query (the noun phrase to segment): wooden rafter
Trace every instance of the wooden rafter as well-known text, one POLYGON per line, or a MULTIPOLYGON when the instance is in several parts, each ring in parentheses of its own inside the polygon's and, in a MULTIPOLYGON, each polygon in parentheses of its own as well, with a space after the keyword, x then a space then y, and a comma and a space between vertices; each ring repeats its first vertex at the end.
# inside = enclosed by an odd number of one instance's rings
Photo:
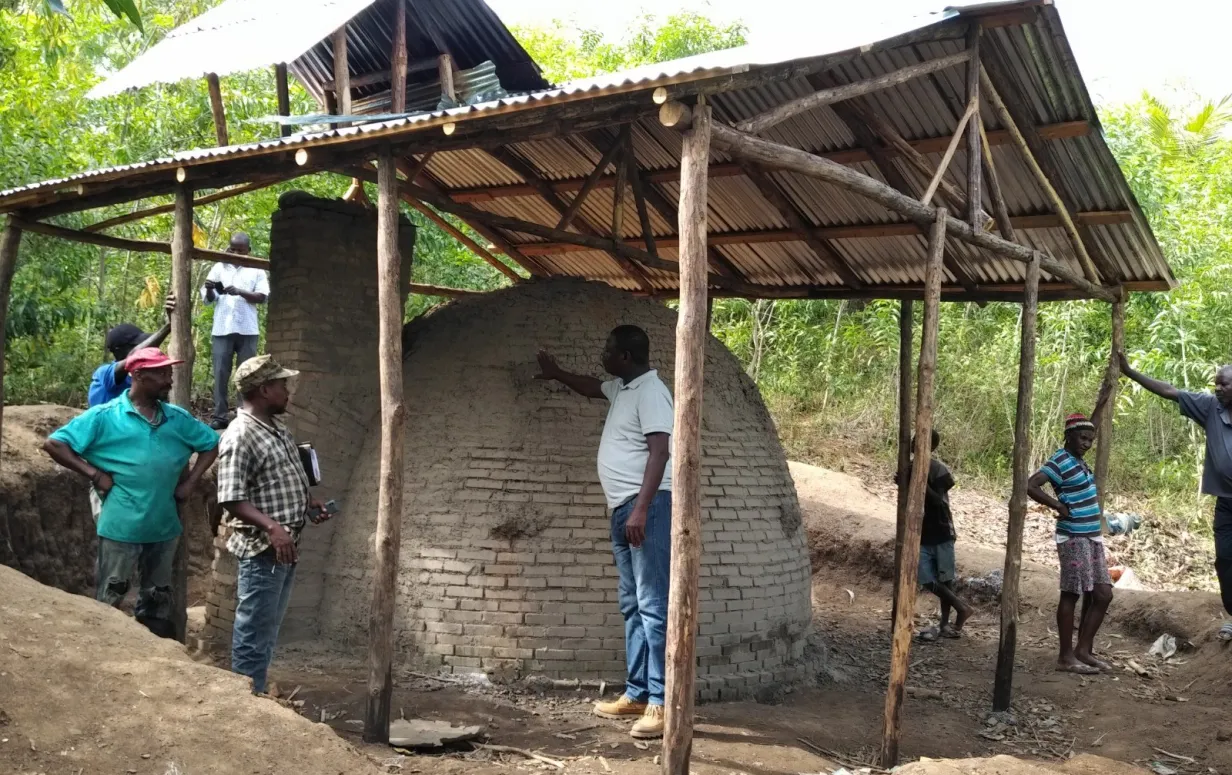
POLYGON ((983 199, 983 188, 981 154, 983 132, 981 114, 980 77, 979 79, 981 56, 980 51, 981 29, 977 21, 970 25, 967 48, 970 55, 967 63, 966 82, 968 103, 974 114, 967 124, 967 178, 968 210, 966 214, 969 223, 973 229, 980 229, 983 225, 980 216, 983 199))
MULTIPOLYGON (((459 202, 487 201, 498 198, 528 196, 536 193, 531 186, 524 184, 514 184, 456 189, 450 194, 459 202)), ((1087 136, 1091 126, 1084 120, 1047 125, 1038 128, 1043 140, 1055 140, 1087 136)), ((816 154, 823 158, 843 164, 852 164, 873 161, 873 157, 865 148, 857 147, 816 154)), ((944 152, 952 135, 946 136, 904 141, 914 151, 919 154, 944 152)), ((679 178, 679 167, 668 167, 645 172, 642 179, 649 185, 675 183, 679 178)), ((551 182, 552 189, 559 193, 579 191, 589 179, 589 175, 585 177, 568 178, 551 182)), ((711 178, 743 175, 738 163, 711 163, 708 174, 711 178)), ((1006 130, 990 130, 986 134, 990 146, 1008 145, 1013 142, 1006 130)), ((592 188, 611 188, 614 184, 614 174, 598 177, 592 188)), ((887 147, 881 151, 885 159, 903 155, 899 148, 887 147)), ((596 145, 601 151, 609 145, 596 145)), ((587 132, 587 139, 595 132, 587 132)), ((835 103, 834 108, 845 103, 835 103)))
MULTIPOLYGON (((557 228, 562 231, 568 229, 587 197, 599 182, 605 170, 613 161, 620 150, 619 145, 613 142, 607 150, 602 154, 601 158, 592 171, 582 183, 581 187, 570 202, 565 212, 558 223, 557 228)), ((553 191, 559 191, 554 186, 553 191)))
MULTIPOLYGON (((506 145, 487 151, 490 155, 520 176, 536 189, 542 198, 562 216, 567 212, 568 206, 556 193, 530 162, 526 161, 506 145)), ((603 249, 612 257, 625 273, 647 292, 654 292, 654 287, 648 275, 627 255, 618 250, 603 249)), ((578 230, 589 235, 598 237, 602 232, 579 215, 575 219, 578 230)), ((613 239, 613 244, 621 244, 618 236, 613 239)))
MULTIPOLYGON (((864 288, 864 282, 854 271, 843 256, 824 239, 816 236, 813 226, 804 214, 800 212, 765 170, 750 162, 744 162, 745 174, 754 184, 769 203, 777 210, 787 223, 790 230, 798 236, 818 258, 847 285, 854 288, 864 288)), ((811 274, 806 267, 797 265, 798 270, 807 278, 812 279, 811 274)))
MULTIPOLYGON (((128 213, 86 226, 84 232, 98 232, 124 224, 154 216, 174 212, 175 203, 171 203, 128 213)), ((195 199, 193 205, 196 207, 265 188, 293 179, 295 177, 280 177, 275 179, 258 181, 226 189, 195 199)))
MULTIPOLYGON (((948 146, 940 162, 921 199, 922 204, 929 204, 938 187, 941 183, 946 173, 961 140, 971 120, 978 110, 978 105, 970 104, 961 118, 948 146)), ((968 208, 971 209, 971 200, 968 196, 968 208)))
MULTIPOLYGON (((837 103, 831 106, 838 117, 850 130, 860 146, 868 153, 878 171, 890 186, 904 195, 916 196, 911 185, 895 164, 887 146, 882 145, 871 130, 861 119, 848 103, 837 103)), ((947 249, 943 254, 944 266, 969 293, 975 293, 978 287, 970 274, 958 261, 954 249, 947 249)), ((926 231, 917 224, 912 224, 911 234, 927 235, 926 231)), ((952 248, 953 238, 947 236, 947 242, 952 248)))
MULTIPOLYGON (((153 252, 171 255, 174 247, 167 243, 129 239, 71 229, 41 222, 27 221, 10 217, 10 223, 25 231, 76 242, 139 252, 153 252)), ((193 247, 189 247, 188 252, 193 260, 220 261, 242 266, 250 266, 258 268, 268 268, 269 261, 252 257, 248 257, 226 252, 193 247)))
POLYGON ((999 182, 999 178, 991 152, 986 139, 985 130, 981 119, 979 128, 982 138, 980 149, 982 157, 983 173, 983 180, 986 184, 993 207, 993 213, 1002 237, 1011 241, 1015 241, 1015 232, 1011 216, 1008 211, 1008 206, 999 182))
POLYGON ((623 161, 626 167, 626 174, 635 202, 643 239, 648 253, 658 258, 658 254, 644 189, 639 173, 635 151, 631 139, 625 146, 625 152, 623 161))

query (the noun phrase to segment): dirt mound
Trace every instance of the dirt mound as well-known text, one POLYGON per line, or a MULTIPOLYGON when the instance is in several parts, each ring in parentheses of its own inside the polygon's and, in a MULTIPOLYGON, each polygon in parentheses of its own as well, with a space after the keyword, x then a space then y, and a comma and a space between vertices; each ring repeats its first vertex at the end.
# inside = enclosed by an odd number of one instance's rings
POLYGON ((984 759, 926 761, 914 762, 895 771, 902 775, 1056 775, 1061 772, 1070 775, 1149 775, 1148 771, 1125 763, 1088 755, 1080 755, 1062 764, 1023 761, 1009 756, 1000 756, 984 759))
MULTIPOLYGON (((91 594, 94 587, 94 571, 97 541, 88 498, 88 484, 83 478, 56 465, 40 448, 50 433, 76 416, 81 411, 61 405, 5 406, 3 430, 3 456, 0 465, 0 564, 15 568, 45 584, 76 594, 91 594)), ((211 470, 186 506, 185 515, 190 552, 190 601, 200 598, 213 556, 211 516, 216 510, 216 484, 211 470)))
POLYGON ((0 642, 0 738, 0 770, 7 772, 91 772, 152 774, 257 773, 377 773, 377 769, 323 725, 315 724, 288 709, 250 694, 246 679, 190 660, 180 645, 155 637, 123 614, 91 600, 47 587, 9 568, 0 568, 0 642))

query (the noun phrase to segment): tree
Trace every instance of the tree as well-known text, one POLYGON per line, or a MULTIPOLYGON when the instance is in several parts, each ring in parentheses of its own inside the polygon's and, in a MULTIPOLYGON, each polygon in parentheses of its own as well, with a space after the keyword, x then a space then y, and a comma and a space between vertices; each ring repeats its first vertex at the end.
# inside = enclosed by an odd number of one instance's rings
MULTIPOLYGON (((141 15, 134 0, 103 0, 107 7, 119 18, 126 18, 141 31, 144 32, 141 15)), ((47 8, 54 12, 66 16, 70 15, 62 0, 44 0, 47 8)))

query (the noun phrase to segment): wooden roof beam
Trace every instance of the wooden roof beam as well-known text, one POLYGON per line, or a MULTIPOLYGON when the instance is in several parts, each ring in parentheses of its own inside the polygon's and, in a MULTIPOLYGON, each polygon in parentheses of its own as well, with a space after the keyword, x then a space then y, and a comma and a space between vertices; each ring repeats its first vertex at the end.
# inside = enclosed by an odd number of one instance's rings
MULTIPOLYGON (((492 157, 520 176, 536 189, 540 196, 563 217, 570 207, 561 199, 533 165, 518 155, 507 146, 500 146, 486 151, 492 157)), ((654 286, 649 277, 629 256, 617 250, 607 251, 620 267, 647 292, 654 292, 654 286)), ((578 231, 597 237, 602 233, 579 214, 575 219, 578 231)), ((613 244, 619 244, 619 235, 613 235, 613 244)))
MULTIPOLYGON (((156 252, 170 255, 172 251, 172 244, 159 242, 129 239, 71 229, 41 222, 24 220, 10 216, 10 223, 24 231, 76 242, 138 252, 156 252)), ((210 261, 221 261, 237 265, 269 270, 269 261, 261 258, 193 247, 190 252, 193 260, 210 261)))
MULTIPOLYGON (((813 227, 810 231, 820 239, 872 239, 890 237, 908 237, 920 235, 921 231, 914 222, 903 222, 857 224, 838 226, 813 227)), ((708 244, 715 246, 765 244, 803 241, 798 233, 790 229, 764 229, 747 231, 713 232, 708 233, 708 244)), ((1076 214, 1079 222, 1089 226, 1132 223, 1132 213, 1128 211, 1094 211, 1076 214)), ((550 241, 524 243, 518 246, 528 255, 533 256, 582 251, 588 248, 574 244, 550 241)), ((1062 225, 1055 214, 1016 216, 1010 219, 1013 227, 1018 230, 1031 230, 1058 228, 1062 225)), ((656 237, 656 244, 661 248, 674 248, 678 246, 678 238, 673 235, 656 237)), ((946 265, 957 279, 962 270, 955 272, 953 266, 946 265)))
MULTIPOLYGON (((782 216, 792 232, 805 242, 813 253, 848 286, 858 289, 864 287, 865 283, 854 271, 843 256, 824 239, 817 236, 813 230, 813 226, 772 179, 766 171, 751 162, 744 162, 745 175, 755 184, 762 195, 782 216)), ((806 278, 812 278, 807 268, 797 263, 797 267, 806 278)))

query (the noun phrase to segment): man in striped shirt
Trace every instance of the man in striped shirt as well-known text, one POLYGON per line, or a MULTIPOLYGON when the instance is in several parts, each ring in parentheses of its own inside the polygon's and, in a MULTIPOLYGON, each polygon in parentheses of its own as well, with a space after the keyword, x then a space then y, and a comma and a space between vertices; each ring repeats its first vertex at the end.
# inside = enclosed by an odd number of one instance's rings
POLYGON ((1060 643, 1058 670, 1088 675, 1111 670, 1111 666, 1093 654, 1094 640, 1113 597, 1112 584, 1107 565, 1101 533, 1101 512, 1094 476, 1083 459, 1095 441, 1095 426, 1084 414, 1071 414, 1065 420, 1065 446, 1053 454, 1028 481, 1028 493, 1032 499, 1057 512, 1056 539, 1060 563, 1060 599, 1057 611, 1057 620, 1060 643), (1079 598, 1083 600, 1077 645, 1073 641, 1074 612, 1079 598), (1056 497, 1050 496, 1043 488, 1046 483, 1051 485, 1056 497))

